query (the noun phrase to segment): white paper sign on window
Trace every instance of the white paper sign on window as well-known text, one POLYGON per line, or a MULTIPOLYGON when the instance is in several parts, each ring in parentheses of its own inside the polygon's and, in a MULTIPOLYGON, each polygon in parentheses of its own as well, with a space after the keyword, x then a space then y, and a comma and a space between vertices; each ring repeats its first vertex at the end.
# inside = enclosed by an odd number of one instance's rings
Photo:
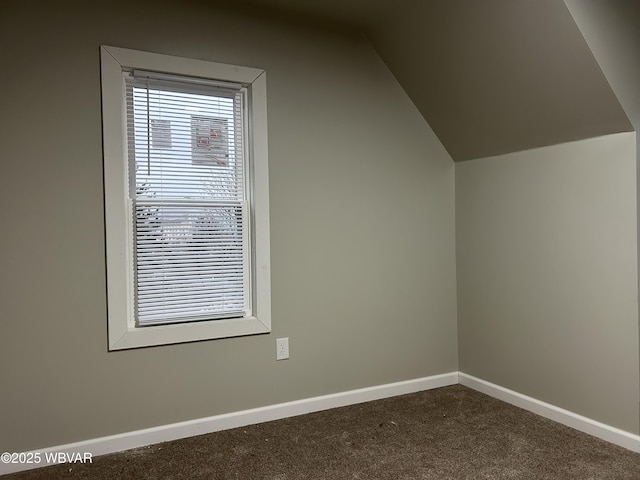
POLYGON ((224 118, 207 116, 200 116, 192 115, 191 120, 192 146, 193 160, 193 165, 208 165, 229 166, 229 142, 228 119, 224 118))
POLYGON ((172 149, 171 124, 170 120, 158 119, 151 119, 151 144, 153 149, 172 149))

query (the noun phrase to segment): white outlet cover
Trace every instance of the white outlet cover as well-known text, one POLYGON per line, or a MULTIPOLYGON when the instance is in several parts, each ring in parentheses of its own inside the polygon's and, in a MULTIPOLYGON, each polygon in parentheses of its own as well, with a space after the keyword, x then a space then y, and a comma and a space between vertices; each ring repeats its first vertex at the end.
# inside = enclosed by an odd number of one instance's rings
POLYGON ((276 360, 283 360, 289 358, 289 340, 287 336, 286 338, 282 338, 276 339, 276 360))

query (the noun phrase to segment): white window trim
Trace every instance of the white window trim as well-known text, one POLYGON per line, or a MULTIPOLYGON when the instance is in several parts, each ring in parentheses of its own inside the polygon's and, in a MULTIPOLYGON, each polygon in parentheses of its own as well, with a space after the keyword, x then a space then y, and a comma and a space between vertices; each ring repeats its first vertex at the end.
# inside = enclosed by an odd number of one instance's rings
POLYGON ((101 46, 101 65, 105 203, 108 325, 109 350, 116 350, 256 334, 270 333, 271 325, 270 252, 266 88, 266 75, 264 70, 253 68, 164 55, 109 46, 101 46), (252 167, 251 184, 251 199, 253 226, 253 301, 252 316, 238 319, 227 319, 156 326, 136 327, 134 322, 132 257, 133 245, 127 191, 128 180, 126 152, 126 127, 124 119, 125 88, 122 71, 133 68, 187 76, 241 83, 248 86, 250 94, 249 123, 249 154, 252 167))

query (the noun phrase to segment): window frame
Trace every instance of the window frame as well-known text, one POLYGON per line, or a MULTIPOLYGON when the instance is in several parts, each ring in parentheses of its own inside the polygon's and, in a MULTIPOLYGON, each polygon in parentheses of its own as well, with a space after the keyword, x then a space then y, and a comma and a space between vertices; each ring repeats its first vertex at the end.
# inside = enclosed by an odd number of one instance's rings
POLYGON ((100 49, 101 67, 106 245, 108 341, 109 351, 266 333, 271 332, 271 313, 268 168, 266 90, 266 72, 261 69, 172 56, 103 45, 100 49), (239 83, 248 88, 247 127, 247 150, 249 169, 246 173, 249 184, 249 214, 251 218, 251 316, 152 326, 136 327, 134 315, 133 227, 128 189, 128 167, 124 70, 140 69, 163 73, 239 83))

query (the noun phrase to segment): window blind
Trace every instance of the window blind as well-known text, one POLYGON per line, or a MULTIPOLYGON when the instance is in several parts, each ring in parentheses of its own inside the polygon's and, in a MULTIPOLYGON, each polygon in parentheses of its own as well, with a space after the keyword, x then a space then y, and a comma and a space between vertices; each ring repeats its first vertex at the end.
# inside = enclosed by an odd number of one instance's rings
POLYGON ((186 77, 156 78, 152 75, 125 73, 129 178, 134 254, 133 264, 136 325, 142 326, 246 316, 249 309, 249 222, 246 194, 244 142, 246 135, 244 108, 246 91, 240 85, 217 82, 209 84, 186 77))

